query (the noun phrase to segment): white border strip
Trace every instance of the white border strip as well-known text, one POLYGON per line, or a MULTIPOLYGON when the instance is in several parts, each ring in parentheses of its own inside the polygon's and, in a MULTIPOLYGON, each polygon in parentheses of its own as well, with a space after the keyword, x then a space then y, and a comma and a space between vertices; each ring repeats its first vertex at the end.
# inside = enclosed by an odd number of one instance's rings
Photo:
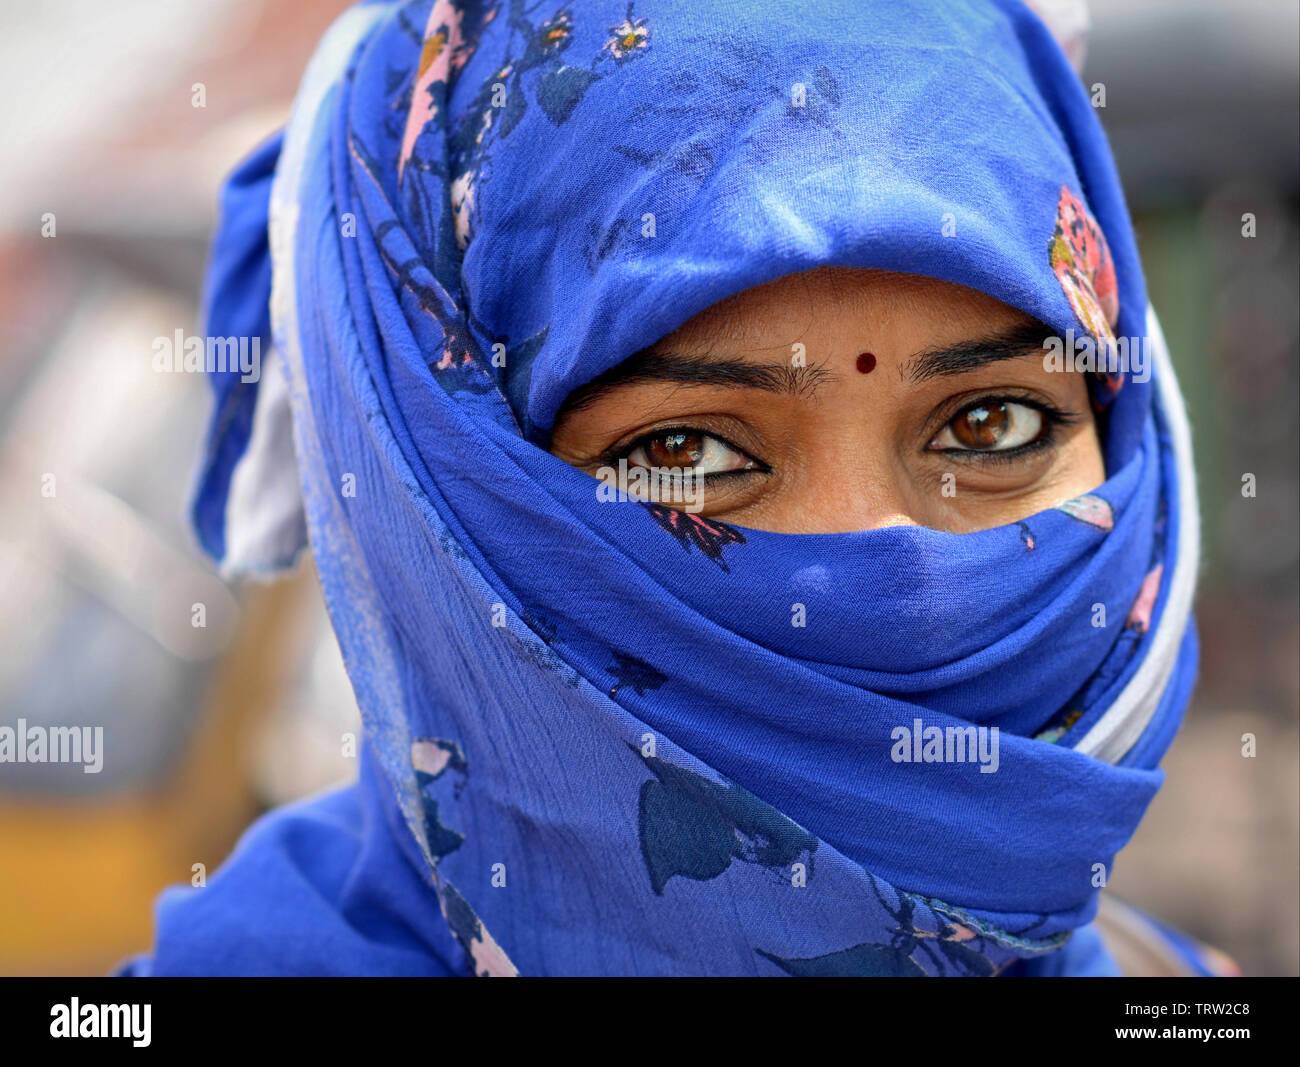
POLYGON ((1147 333, 1152 345, 1158 412, 1172 439, 1178 485, 1177 554, 1166 604, 1145 660, 1112 705, 1075 747, 1076 751, 1116 764, 1134 745, 1152 719, 1172 675, 1189 621, 1199 566, 1200 548, 1200 521, 1189 422, 1162 331, 1152 306, 1147 307, 1147 333))

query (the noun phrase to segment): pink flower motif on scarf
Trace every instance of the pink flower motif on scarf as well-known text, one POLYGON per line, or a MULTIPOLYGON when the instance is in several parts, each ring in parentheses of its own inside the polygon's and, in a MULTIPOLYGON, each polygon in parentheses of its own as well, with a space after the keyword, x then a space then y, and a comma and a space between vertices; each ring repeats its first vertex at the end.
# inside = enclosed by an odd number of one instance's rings
POLYGON ((1132 606, 1126 621, 1126 627, 1144 635, 1149 628, 1156 600, 1160 590, 1160 581, 1163 570, 1163 565, 1158 565, 1150 571, 1144 580, 1138 596, 1132 606))
MULTIPOLYGON (((453 0, 438 0, 431 12, 425 31, 411 107, 407 117, 399 160, 399 181, 414 148, 415 142, 429 121, 437 116, 441 100, 445 102, 445 87, 450 75, 458 72, 469 58, 461 33, 461 12, 453 0), (431 92, 432 87, 439 82, 445 83, 442 92, 431 92)), ((492 10, 484 21, 490 21, 496 14, 492 10)))
POLYGON ((1082 200, 1061 186, 1055 230, 1049 246, 1051 266, 1079 320, 1098 342, 1112 341, 1119 311, 1117 283, 1113 260, 1104 236, 1082 200))

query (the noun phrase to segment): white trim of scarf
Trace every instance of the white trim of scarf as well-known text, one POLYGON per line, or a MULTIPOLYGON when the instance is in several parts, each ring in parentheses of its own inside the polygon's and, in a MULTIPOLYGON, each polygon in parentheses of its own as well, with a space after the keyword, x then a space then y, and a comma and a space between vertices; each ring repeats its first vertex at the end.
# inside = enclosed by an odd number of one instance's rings
POLYGON ((1077 74, 1082 72, 1086 56, 1087 42, 1091 27, 1091 19, 1087 0, 1025 0, 1026 5, 1044 23, 1067 57, 1077 74))
MULTIPOLYGON (((294 105, 272 187, 269 225, 273 270, 271 303, 272 331, 276 349, 284 361, 285 397, 295 411, 294 440, 303 460, 299 466, 313 507, 326 510, 324 535, 327 555, 345 554, 360 562, 362 556, 348 527, 337 495, 319 481, 326 468, 312 411, 308 400, 297 315, 295 250, 299 213, 298 196, 305 168, 306 156, 323 101, 342 75, 362 36, 379 17, 391 11, 391 5, 374 4, 349 9, 330 27, 309 64, 294 105)), ((366 727, 383 763, 385 751, 392 748, 392 737, 379 737, 384 708, 400 704, 400 671, 383 639, 364 633, 357 641, 365 668, 357 672, 345 649, 348 671, 366 727)), ((450 923, 442 879, 421 830, 423 815, 411 767, 406 778, 393 781, 399 806, 415 841, 429 867, 442 915, 450 923)), ((479 919, 474 937, 468 945, 453 928, 479 976, 515 976, 519 972, 479 919)), ((361 563, 343 572, 339 580, 350 587, 341 596, 345 608, 362 626, 380 617, 380 607, 361 563)), ((406 722, 405 753, 414 751, 406 722)), ((334 604, 330 604, 332 620, 339 625, 334 604)))
POLYGON ((246 575, 270 576, 292 565, 306 543, 305 519, 292 436, 292 418, 287 385, 274 344, 263 358, 249 441, 231 476, 225 509, 226 550, 220 565, 221 576, 228 578, 246 575))
POLYGON ((1200 521, 1189 422, 1162 331, 1153 308, 1148 305, 1147 335, 1151 339, 1159 413, 1172 441, 1178 486, 1177 553, 1166 603, 1146 658, 1112 705, 1077 744, 1075 750, 1109 763, 1117 763, 1134 745, 1153 718, 1172 675, 1188 625, 1198 574, 1200 551, 1200 521))

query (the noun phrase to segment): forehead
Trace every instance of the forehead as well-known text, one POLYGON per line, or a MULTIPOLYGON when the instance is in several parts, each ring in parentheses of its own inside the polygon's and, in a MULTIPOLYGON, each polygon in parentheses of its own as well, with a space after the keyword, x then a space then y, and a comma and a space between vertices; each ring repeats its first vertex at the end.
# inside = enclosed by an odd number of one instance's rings
POLYGON ((950 338, 1002 330, 1031 321, 1031 317, 982 292, 961 285, 919 275, 856 268, 826 267, 788 275, 736 294, 705 309, 663 340, 663 344, 686 349, 709 346, 724 340, 738 347, 757 349, 785 344, 788 339, 810 336, 828 337, 843 330, 874 332, 880 338, 888 335, 950 338))

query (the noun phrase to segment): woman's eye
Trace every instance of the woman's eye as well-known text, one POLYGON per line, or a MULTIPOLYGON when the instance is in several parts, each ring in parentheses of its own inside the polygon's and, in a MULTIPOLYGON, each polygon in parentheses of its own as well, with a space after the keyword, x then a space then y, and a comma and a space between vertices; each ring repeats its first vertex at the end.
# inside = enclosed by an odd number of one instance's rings
POLYGON ((1009 401, 988 400, 980 402, 962 410, 944 427, 931 443, 931 450, 974 451, 989 452, 1010 451, 1038 440, 1045 432, 1047 425, 1043 412, 1031 405, 1009 401))
POLYGON ((650 468, 692 468, 698 476, 757 468, 755 461, 713 436, 699 431, 683 430, 670 430, 642 438, 626 457, 629 465, 650 468))

